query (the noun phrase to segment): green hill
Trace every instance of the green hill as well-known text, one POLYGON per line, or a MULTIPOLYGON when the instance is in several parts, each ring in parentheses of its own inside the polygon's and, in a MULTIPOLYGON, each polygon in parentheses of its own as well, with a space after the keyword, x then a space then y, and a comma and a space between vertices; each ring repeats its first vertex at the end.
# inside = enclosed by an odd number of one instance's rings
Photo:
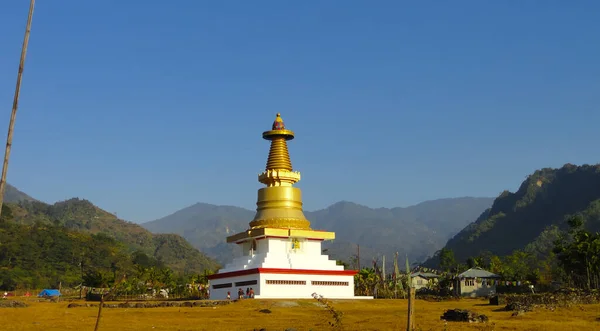
POLYGON ((11 205, 13 217, 12 221, 22 225, 49 224, 60 226, 72 231, 97 235, 103 235, 114 239, 123 245, 129 253, 139 251, 160 261, 178 273, 200 273, 206 269, 213 269, 218 268, 218 263, 191 246, 181 236, 173 235, 153 234, 137 224, 118 219, 116 216, 101 209, 86 200, 75 198, 69 200, 55 203, 51 205, 37 201, 23 201, 11 205))
MULTIPOLYGON (((500 256, 506 256, 517 250, 525 250, 530 253, 542 256, 550 252, 554 242, 568 229, 567 220, 576 214, 584 218, 586 229, 592 232, 600 230, 600 165, 587 165, 577 166, 568 164, 559 169, 546 168, 536 171, 525 180, 516 192, 505 191, 495 199, 491 208, 483 212, 479 217, 447 242, 445 248, 453 251, 457 260, 464 262, 467 258, 489 253, 500 256)), ((435 256, 424 264, 432 266, 439 262, 435 256)))
MULTIPOLYGON (((323 246, 333 258, 349 261, 356 252, 356 244, 361 245, 361 263, 365 265, 370 264, 373 258, 386 254, 390 264, 393 253, 408 254, 412 260, 422 259, 438 250, 453 235, 492 204, 493 198, 474 198, 467 197, 427 201, 417 205, 404 208, 379 208, 375 209, 349 202, 339 202, 325 209, 305 213, 313 228, 336 232, 336 241, 326 242, 323 246)), ((232 206, 219 206, 202 203, 198 203, 160 219, 142 224, 147 229, 155 233, 171 232, 183 236, 195 247, 224 263, 230 261, 234 256, 236 247, 225 243, 225 236, 247 230, 249 221, 254 217, 255 211, 232 206)))
MULTIPOLYGON (((122 244, 112 238, 102 234, 93 235, 77 231, 69 230, 59 224, 36 222, 32 224, 21 224, 13 221, 13 209, 9 204, 5 204, 2 209, 2 216, 0 220, 0 290, 11 290, 17 287, 34 289, 58 286, 59 282, 66 286, 74 286, 82 283, 91 286, 102 286, 103 281, 115 277, 115 273, 130 272, 134 270, 135 263, 133 257, 122 244)), ((145 256, 147 264, 161 265, 155 259, 145 256)))

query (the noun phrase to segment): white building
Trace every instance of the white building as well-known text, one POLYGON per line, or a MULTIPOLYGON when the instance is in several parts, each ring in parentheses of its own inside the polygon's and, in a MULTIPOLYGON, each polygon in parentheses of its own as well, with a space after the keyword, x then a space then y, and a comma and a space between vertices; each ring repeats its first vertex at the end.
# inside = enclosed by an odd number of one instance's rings
POLYGON ((501 277, 488 271, 482 269, 478 267, 474 267, 458 275, 456 279, 457 286, 456 287, 457 294, 461 296, 474 297, 481 297, 490 295, 496 293, 496 287, 501 277))
POLYGON ((411 273, 411 281, 412 287, 413 287, 417 290, 421 289, 422 288, 432 287, 436 285, 440 276, 432 273, 421 272, 411 273))

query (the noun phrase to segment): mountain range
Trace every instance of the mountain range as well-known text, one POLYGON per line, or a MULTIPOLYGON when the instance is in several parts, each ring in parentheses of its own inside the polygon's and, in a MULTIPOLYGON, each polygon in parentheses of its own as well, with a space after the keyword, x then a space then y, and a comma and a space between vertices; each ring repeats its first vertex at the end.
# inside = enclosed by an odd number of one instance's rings
MULTIPOLYGON (((397 251, 403 260, 405 254, 411 262, 430 267, 440 266, 438 252, 451 253, 456 263, 466 263, 468 258, 491 256, 525 259, 522 263, 535 265, 537 261, 550 261, 557 239, 568 238, 569 220, 576 218, 592 233, 600 230, 600 164, 579 166, 568 164, 558 169, 546 168, 538 170, 526 178, 516 192, 503 191, 496 199, 467 197, 434 200, 403 208, 371 208, 351 202, 341 201, 321 210, 305 213, 313 228, 336 232, 336 240, 322 244, 325 252, 333 258, 348 262, 351 268, 370 266, 373 260, 387 256, 386 267, 391 266, 393 256, 397 251), (360 245, 360 261, 355 260, 360 245)), ((225 244, 225 237, 246 230, 255 212, 244 208, 197 203, 160 219, 140 225, 122 220, 85 200, 76 198, 51 204, 39 201, 7 184, 0 226, 0 238, 5 248, 0 257, 0 287, 43 286, 63 281, 71 285, 95 279, 99 284, 114 267, 130 270, 136 266, 165 266, 181 275, 198 274, 208 269, 214 270, 238 254, 235 245, 225 244)))
MULTIPOLYGON (((360 245, 361 265, 370 265, 373 259, 386 255, 390 264, 396 251, 403 257, 407 255, 411 261, 421 261, 442 247, 447 240, 467 225, 491 205, 493 198, 462 197, 427 201, 410 207, 384 208, 372 208, 351 202, 341 201, 321 210, 311 212, 305 211, 305 215, 311 222, 311 228, 336 232, 336 241, 323 243, 323 247, 331 257, 350 262, 358 252, 357 245, 360 245)), ((246 230, 249 222, 253 219, 255 211, 233 206, 220 206, 203 203, 198 203, 164 217, 141 225, 153 233, 174 233, 182 236, 194 246, 222 263, 226 263, 239 253, 234 245, 224 243, 226 236, 246 230)))
MULTIPOLYGON (((123 243, 132 251, 139 250, 166 263, 170 267, 179 272, 198 271, 231 261, 238 252, 236 246, 224 242, 227 236, 247 229, 249 221, 253 218, 255 211, 233 206, 219 206, 203 203, 197 203, 160 219, 140 225, 122 220, 85 200, 76 198, 51 204, 41 202, 7 184, 5 200, 11 204, 15 221, 22 224, 31 224, 39 221, 57 223, 69 229, 91 233, 104 233, 123 243)), ((463 197, 428 201, 410 207, 384 208, 371 208, 351 202, 341 201, 321 210, 305 213, 313 228, 336 232, 336 241, 324 243, 323 248, 334 258, 349 262, 357 252, 357 245, 360 245, 361 265, 368 265, 375 258, 386 255, 390 261, 395 252, 410 256, 411 261, 419 261, 431 255, 445 243, 447 239, 459 231, 491 204, 492 198, 463 197)))
MULTIPOLYGON (((548 253, 554 241, 567 229, 566 220, 575 215, 582 216, 589 231, 600 231, 600 165, 577 165, 567 164, 559 169, 543 168, 529 175, 516 192, 503 191, 496 199, 467 197, 434 200, 403 208, 371 208, 343 200, 324 209, 305 213, 313 228, 336 232, 336 240, 324 243, 323 247, 332 258, 353 262, 360 246, 361 266, 370 265, 373 259, 386 255, 388 263, 397 251, 401 257, 408 256, 412 263, 427 260, 423 265, 434 266, 439 262, 434 254, 442 248, 452 250, 457 260, 463 262, 468 258, 487 253, 505 257, 517 250, 522 250, 548 253)), ((155 258, 164 261, 176 270, 185 272, 202 270, 226 263, 239 253, 236 247, 225 242, 226 236, 246 230, 256 212, 244 208, 197 203, 165 217, 139 225, 121 220, 85 200, 73 199, 49 205, 39 201, 9 185, 6 190, 6 201, 11 207, 14 220, 22 224, 31 224, 37 222, 52 222, 70 229, 92 233, 104 233, 122 242, 132 251, 142 251, 155 258)))

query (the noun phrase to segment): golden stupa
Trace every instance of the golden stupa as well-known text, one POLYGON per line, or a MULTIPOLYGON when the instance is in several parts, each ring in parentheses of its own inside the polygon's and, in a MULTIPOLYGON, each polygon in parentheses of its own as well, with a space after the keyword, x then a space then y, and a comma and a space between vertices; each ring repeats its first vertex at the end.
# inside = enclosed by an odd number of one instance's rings
POLYGON ((286 128, 280 114, 278 112, 271 129, 262 133, 263 139, 271 141, 270 148, 265 170, 258 175, 258 181, 267 186, 258 190, 257 207, 256 215, 250 223, 247 231, 228 237, 226 242, 242 242, 256 237, 269 236, 320 239, 327 240, 335 239, 334 232, 315 231, 310 228, 310 223, 304 215, 301 190, 293 185, 299 181, 301 177, 300 172, 293 170, 287 146, 287 141, 294 139, 294 132, 286 128))

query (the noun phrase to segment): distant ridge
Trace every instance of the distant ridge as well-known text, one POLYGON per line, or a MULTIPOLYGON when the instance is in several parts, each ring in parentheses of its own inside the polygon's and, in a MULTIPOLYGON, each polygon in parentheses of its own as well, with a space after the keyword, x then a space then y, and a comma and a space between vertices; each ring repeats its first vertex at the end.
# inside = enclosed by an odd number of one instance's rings
MULTIPOLYGON (((336 240, 332 243, 326 243, 324 247, 332 257, 349 261, 356 252, 356 244, 361 245, 361 264, 370 264, 373 258, 386 253, 390 262, 394 253, 408 254, 412 261, 422 260, 436 251, 453 235, 491 206, 493 198, 462 197, 426 201, 413 206, 390 208, 373 208, 347 201, 340 201, 324 209, 305 213, 313 228, 336 232, 336 240)), ((204 203, 197 203, 157 220, 140 224, 153 233, 176 233, 187 239, 191 244, 222 263, 230 261, 236 252, 236 246, 225 244, 225 236, 246 230, 249 223, 255 215, 255 211, 233 206, 221 206, 204 203)))
POLYGON ((33 198, 25 193, 19 190, 15 187, 10 184, 7 183, 5 188, 4 197, 4 202, 9 203, 15 203, 23 201, 37 201, 39 200, 33 198))

